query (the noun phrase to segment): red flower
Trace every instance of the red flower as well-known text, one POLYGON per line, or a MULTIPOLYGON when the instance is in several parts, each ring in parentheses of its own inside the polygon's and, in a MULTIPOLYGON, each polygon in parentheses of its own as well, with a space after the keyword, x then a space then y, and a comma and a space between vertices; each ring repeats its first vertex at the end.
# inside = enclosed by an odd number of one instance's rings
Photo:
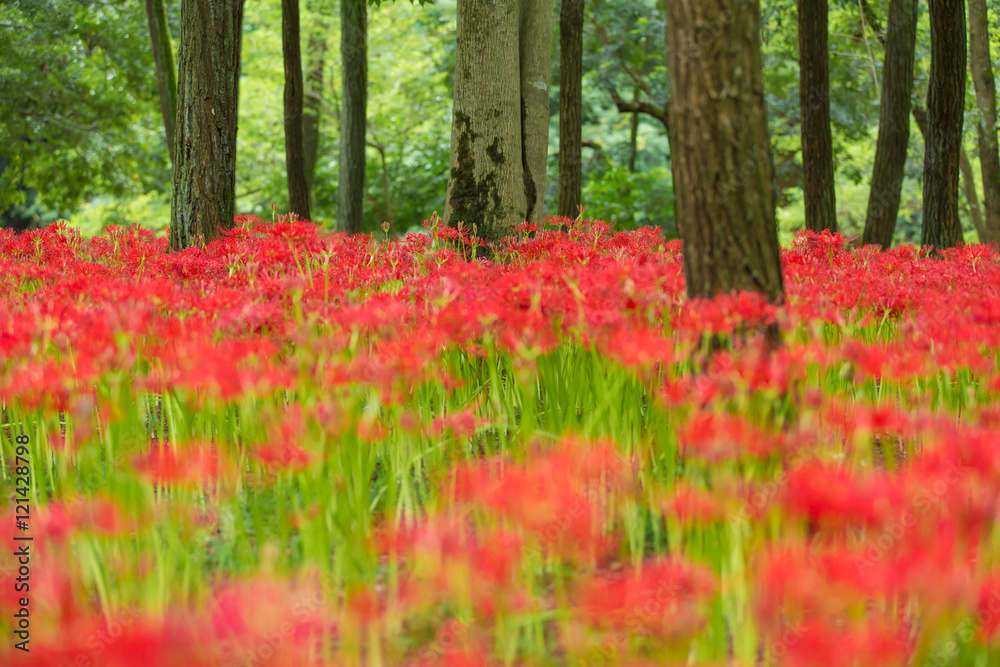
POLYGON ((220 453, 214 446, 196 442, 183 445, 154 445, 149 451, 135 459, 134 464, 142 476, 155 483, 164 484, 198 484, 212 481, 220 476, 220 453))

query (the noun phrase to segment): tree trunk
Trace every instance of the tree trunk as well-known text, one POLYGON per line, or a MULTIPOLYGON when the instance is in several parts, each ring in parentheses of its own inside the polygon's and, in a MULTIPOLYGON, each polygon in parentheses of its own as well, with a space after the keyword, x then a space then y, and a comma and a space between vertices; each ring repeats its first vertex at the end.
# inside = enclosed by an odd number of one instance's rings
POLYGON ((775 186, 764 93, 760 36, 760 9, 758 0, 671 0, 668 4, 668 50, 669 54, 671 139, 679 225, 683 238, 684 267, 689 297, 708 297, 737 291, 757 291, 776 304, 784 300, 775 211, 775 186))
POLYGON ((324 67, 327 48, 327 41, 318 29, 309 35, 309 60, 307 77, 305 82, 303 130, 303 148, 306 184, 311 197, 319 149, 320 129, 320 120, 323 104, 324 67))
POLYGON ((520 86, 522 165, 526 204, 525 221, 541 224, 544 211, 545 186, 547 171, 550 106, 549 85, 551 78, 552 18, 552 0, 520 0, 519 38, 520 60, 520 86))
POLYGON ((988 234, 977 192, 972 164, 964 148, 960 154, 960 168, 962 189, 969 208, 969 213, 975 227, 981 243, 987 243, 988 234))
POLYGON ((827 0, 798 0, 801 136, 806 229, 816 232, 824 230, 837 231, 836 207, 829 91, 828 8, 827 0))
POLYGON ((582 65, 584 0, 562 0, 560 16, 560 77, 559 124, 560 133, 559 164, 559 190, 558 215, 570 218, 577 218, 582 199, 582 65))
MULTIPOLYGON (((963 146, 960 151, 959 165, 961 176, 962 189, 969 207, 970 216, 981 240, 985 234, 984 222, 975 183, 972 164, 963 146)), ((926 144, 927 128, 927 111, 918 105, 913 107, 913 116, 926 144)))
POLYGON ((489 2, 478 0, 460 0, 457 10, 456 59, 451 154, 451 170, 445 220, 451 226, 463 222, 477 225, 480 238, 498 239, 525 220, 527 207, 521 153, 521 128, 518 1, 489 2))
POLYGON ((918 0, 890 0, 888 23, 895 28, 886 36, 880 108, 879 130, 864 232, 862 239, 863 245, 876 244, 885 249, 891 245, 898 214, 910 133, 910 117, 918 9, 918 0))
MULTIPOLYGON (((630 122, 630 146, 628 167, 629 173, 636 173, 636 166, 638 146, 637 148, 639 123, 639 112, 634 112, 631 117, 630 122)), ((634 103, 638 105, 640 92, 637 87, 634 93, 634 103)))
POLYGON ((366 164, 365 151, 367 88, 367 17, 366 0, 341 0, 342 101, 337 224, 340 231, 353 234, 361 232, 363 220, 363 203, 366 164))
POLYGON ((144 0, 150 31, 152 50, 157 80, 158 93, 168 149, 171 163, 174 159, 174 131, 177 112, 177 85, 175 65, 166 14, 163 0, 144 0))
POLYGON ((980 238, 981 243, 1000 243, 1000 154, 998 150, 997 127, 996 88, 990 50, 988 19, 985 0, 968 0, 969 22, 969 55, 979 114, 978 136, 979 154, 984 191, 985 213, 985 235, 980 238))
POLYGON ((197 242, 210 242, 221 237, 221 230, 230 229, 234 223, 237 119, 241 42, 244 0, 182 0, 181 31, 178 53, 179 73, 177 125, 175 129, 173 183, 170 238, 170 251, 182 250, 197 242))
POLYGON ((289 210, 305 220, 311 220, 309 204, 309 190, 306 178, 304 154, 303 101, 303 80, 300 47, 299 0, 282 0, 282 41, 285 76, 284 97, 284 120, 286 167, 289 196, 289 210))
POLYGON ((955 246, 963 242, 958 213, 958 186, 960 153, 962 140, 967 61, 964 0, 930 0, 931 52, 931 64, 927 104, 928 122, 924 163, 922 244, 939 250, 955 246))

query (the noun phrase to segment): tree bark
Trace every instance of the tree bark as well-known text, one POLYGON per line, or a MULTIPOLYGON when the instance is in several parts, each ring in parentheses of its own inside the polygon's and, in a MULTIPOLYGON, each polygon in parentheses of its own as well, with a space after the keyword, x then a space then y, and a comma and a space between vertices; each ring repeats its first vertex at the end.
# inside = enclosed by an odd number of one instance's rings
POLYGON ((924 164, 922 244, 938 250, 955 246, 963 242, 958 213, 958 186, 960 154, 963 128, 967 62, 964 0, 930 0, 931 52, 931 65, 927 103, 928 123, 924 164))
MULTIPOLYGON (((959 165, 960 169, 962 189, 969 207, 970 216, 981 239, 986 233, 981 208, 975 183, 972 164, 963 146, 960 151, 959 165)), ((927 111, 918 105, 913 107, 913 116, 926 144, 927 126, 927 111)))
POLYGON ((303 97, 303 81, 300 46, 299 0, 282 0, 282 39, 285 76, 284 95, 284 120, 286 167, 290 211, 296 213, 301 219, 310 220, 309 191, 306 176, 304 154, 303 97))
POLYGON ((570 218, 577 218, 582 199, 582 67, 584 0, 562 0, 560 15, 560 77, 559 126, 560 135, 559 162, 559 190, 558 215, 570 218))
POLYGON ((145 0, 145 7, 150 30, 151 44, 156 73, 158 93, 168 149, 171 161, 174 162, 174 139, 177 110, 177 78, 168 24, 163 0, 145 0))
POLYGON ((324 71, 327 48, 327 41, 318 29, 309 35, 309 60, 307 77, 305 81, 303 131, 303 148, 306 184, 311 197, 319 149, 320 131, 320 121, 323 104, 324 71))
MULTIPOLYGON (((630 122, 630 131, 629 156, 628 169, 630 173, 636 173, 636 166, 638 146, 639 112, 634 112, 631 117, 630 122)), ((640 92, 637 87, 634 94, 634 103, 638 103, 640 92)))
POLYGON ((452 227, 462 222, 476 227, 479 238, 494 242, 527 220, 541 220, 547 155, 549 105, 548 98, 549 62, 551 51, 551 0, 459 0, 456 41, 456 63, 449 187, 444 219, 452 227))
POLYGON ((490 2, 479 0, 460 0, 457 10, 456 59, 451 154, 451 170, 445 220, 451 226, 463 222, 477 225, 480 238, 498 239, 525 220, 527 207, 521 153, 521 126, 518 17, 519 9, 517 0, 490 2))
POLYGON ((960 168, 962 189, 969 209, 969 213, 981 243, 987 243, 988 233, 976 187, 973 168, 970 160, 964 148, 960 154, 960 168))
POLYGON ((897 221, 910 134, 910 118, 918 9, 918 0, 890 0, 888 22, 895 28, 886 36, 880 108, 879 130, 864 232, 862 238, 863 245, 876 244, 884 249, 890 247, 897 221))
POLYGON ((339 230, 351 234, 361 232, 363 223, 363 204, 366 162, 365 152, 367 89, 367 15, 366 0, 341 0, 342 101, 337 224, 339 230))
POLYGON ((979 155, 984 192, 985 214, 985 235, 980 238, 981 243, 1000 243, 1000 152, 998 148, 997 127, 996 87, 991 57, 987 10, 985 0, 968 0, 969 22, 969 55, 979 114, 978 135, 979 155))
POLYGON ((519 26, 522 168, 526 202, 526 222, 541 223, 544 211, 545 186, 547 171, 550 106, 549 84, 551 79, 552 15, 552 0, 520 0, 520 11, 519 26))
POLYGON ((806 229, 816 232, 824 230, 837 231, 836 207, 829 91, 828 6, 827 0, 798 0, 801 136, 806 229))
POLYGON ((179 73, 177 124, 175 129, 173 183, 170 237, 170 251, 182 250, 197 242, 209 242, 220 238, 222 230, 230 229, 234 225, 237 118, 242 26, 244 0, 182 0, 181 31, 178 53, 179 73))
POLYGON ((667 14, 670 90, 671 141, 679 226, 682 230, 684 263, 688 296, 706 298, 735 291, 756 291, 775 304, 784 300, 775 211, 775 184, 764 93, 760 36, 760 9, 758 0, 670 0, 667 14))

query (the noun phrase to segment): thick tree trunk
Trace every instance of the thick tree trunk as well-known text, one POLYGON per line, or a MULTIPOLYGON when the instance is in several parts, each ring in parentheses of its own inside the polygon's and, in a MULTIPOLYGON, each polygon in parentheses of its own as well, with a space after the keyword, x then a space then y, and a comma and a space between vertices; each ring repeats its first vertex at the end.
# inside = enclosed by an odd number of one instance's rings
POLYGON ((776 304, 784 300, 775 211, 775 186, 764 93, 760 36, 760 8, 757 0, 670 0, 667 8, 672 156, 677 196, 678 224, 682 231, 685 275, 689 297, 707 297, 735 291, 757 291, 776 304))
POLYGON ((323 102, 324 71, 327 48, 326 40, 319 30, 311 32, 309 39, 308 73, 305 81, 303 131, 303 148, 306 184, 311 197, 317 160, 319 152, 320 124, 323 102))
POLYGON ((182 250, 199 241, 210 242, 221 237, 221 231, 234 225, 237 118, 241 44, 244 0, 182 0, 181 31, 178 53, 179 67, 178 107, 175 141, 170 239, 170 251, 182 250))
POLYGON ((445 224, 476 226, 479 237, 489 242, 499 240, 525 221, 540 222, 543 208, 548 139, 552 0, 459 0, 456 41, 456 63, 449 186, 445 212, 445 224))
POLYGON ((918 0, 890 0, 888 23, 895 28, 886 36, 880 108, 879 130, 864 232, 861 240, 864 245, 875 244, 885 248, 890 247, 898 215, 910 133, 910 116, 918 9, 918 0))
POLYGON ((573 218, 578 216, 582 198, 582 61, 583 37, 584 0, 562 0, 560 16, 560 39, 559 162, 559 184, 558 215, 573 218))
POLYGON ((960 154, 963 128, 967 62, 964 0, 930 0, 931 50, 931 65, 927 103, 928 121, 924 164, 922 244, 939 250, 955 246, 963 242, 958 213, 958 186, 960 154))
POLYGON ((985 0, 968 0, 969 19, 969 55, 979 114, 978 136, 979 154, 984 191, 985 211, 985 236, 980 238, 981 243, 1000 243, 1000 154, 998 150, 997 127, 996 88, 990 49, 987 9, 985 0))
POLYGON ((306 178, 304 155, 303 100, 303 81, 300 48, 299 0, 282 0, 282 39, 285 76, 284 97, 284 120, 286 167, 289 196, 289 210, 305 220, 311 220, 309 202, 309 190, 306 178))
POLYGON ((450 176, 445 215, 446 223, 455 227, 459 223, 476 224, 480 238, 496 240, 526 220, 527 204, 523 177, 519 45, 519 3, 515 0, 488 2, 481 0, 460 0, 457 10, 456 67, 451 146, 450 176))
POLYGON ((829 89, 828 18, 828 0, 798 0, 801 136, 806 228, 816 232, 824 230, 837 231, 835 191, 829 89))
MULTIPOLYGON (((981 208, 975 183, 972 164, 963 146, 960 151, 959 165, 961 176, 962 190, 969 208, 969 213, 981 240, 986 234, 981 208)), ((927 111, 918 105, 913 107, 913 116, 920 132, 926 143, 927 129, 927 111)))
POLYGON ((177 82, 175 65, 166 14, 163 0, 144 0, 150 31, 151 42, 157 80, 158 93, 168 149, 172 163, 174 159, 174 131, 177 112, 177 82))
POLYGON ((339 230, 348 233, 358 233, 362 230, 366 163, 365 150, 367 91, 367 15, 366 0, 341 0, 342 101, 337 224, 339 230))
POLYGON ((541 224, 544 210, 545 187, 547 171, 550 104, 549 85, 551 78, 552 20, 552 0, 520 0, 520 14, 519 25, 522 166, 526 203, 526 221, 541 224))

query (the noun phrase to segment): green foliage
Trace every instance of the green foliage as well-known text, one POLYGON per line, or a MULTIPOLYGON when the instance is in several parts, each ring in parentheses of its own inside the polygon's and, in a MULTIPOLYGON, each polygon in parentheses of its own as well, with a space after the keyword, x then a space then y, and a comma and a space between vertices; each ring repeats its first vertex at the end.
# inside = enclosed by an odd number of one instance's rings
POLYGON ((631 172, 625 167, 614 166, 603 173, 600 178, 589 178, 584 185, 582 201, 587 208, 585 216, 617 223, 615 229, 628 229, 646 226, 658 226, 662 228, 667 238, 678 238, 674 214, 674 197, 671 172, 665 167, 656 167, 647 171, 631 172))
MULTIPOLYGON (((18 164, 25 186, 38 188, 40 201, 50 210, 66 213, 75 211, 83 200, 102 193, 128 198, 150 189, 167 188, 168 155, 163 139, 144 12, 131 8, 125 11, 119 4, 92 0, 20 0, 0 5, 0 36, 4 40, 0 64, 0 154, 18 164)), ((0 192, 0 211, 17 199, 11 189, 18 180, 16 169, 4 177, 0 192)))
MULTIPOLYGON (((145 14, 140 5, 119 0, 19 0, 0 3, 0 166, 0 209, 6 217, 39 224, 67 215, 94 232, 111 222, 135 221, 161 228, 169 216, 170 166, 160 116, 145 14)), ((443 212, 449 170, 456 0, 369 0, 369 62, 368 141, 364 226, 372 232, 389 219, 396 234, 418 228, 434 211, 443 212)), ((584 38, 583 135, 585 143, 583 201, 588 216, 616 220, 619 228, 658 224, 669 236, 676 233, 669 148, 661 120, 640 112, 633 142, 633 114, 620 112, 615 99, 664 107, 668 91, 663 0, 587 0, 584 38)), ((878 95, 884 54, 879 31, 885 29, 889 0, 830 0, 831 106, 840 226, 848 235, 861 233, 878 128, 878 95)), ((272 201, 287 210, 282 106, 283 74, 280 2, 248 2, 245 7, 237 164, 237 211, 269 218, 272 201)), ((781 236, 787 241, 803 223, 796 0, 762 0, 765 81, 777 182, 781 236)), ((337 205, 340 88, 339 11, 334 0, 304 0, 301 9, 303 61, 308 67, 314 37, 326 42, 318 159, 314 181, 313 218, 332 225, 337 205)), ((913 124, 896 241, 919 239, 924 139, 913 124)), ((550 151, 544 209, 555 212, 558 187, 559 0, 554 1, 550 151)), ((926 4, 921 3, 914 101, 925 104, 930 41, 926 4)), ((978 116, 969 79, 965 147, 979 179, 975 129, 978 116)), ((167 12, 175 44, 179 27, 180 0, 167 0, 167 12)), ((994 55, 1000 55, 1000 16, 990 10, 994 55)), ((966 230, 972 229, 963 192, 962 215, 966 230)))

